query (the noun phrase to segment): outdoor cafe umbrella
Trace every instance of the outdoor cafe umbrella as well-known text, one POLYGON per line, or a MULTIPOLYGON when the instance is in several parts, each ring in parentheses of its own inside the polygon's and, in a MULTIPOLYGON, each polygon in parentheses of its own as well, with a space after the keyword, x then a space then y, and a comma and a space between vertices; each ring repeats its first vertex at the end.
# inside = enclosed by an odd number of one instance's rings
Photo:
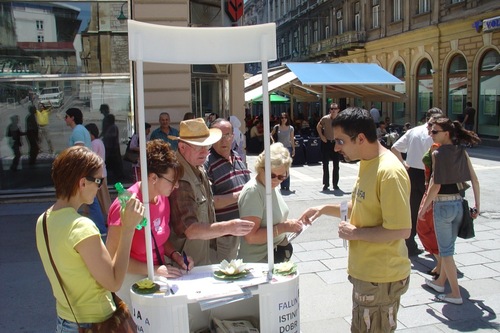
MULTIPOLYGON (((289 102, 289 98, 279 95, 275 93, 270 93, 272 94, 269 94, 271 104, 272 103, 287 103, 289 102)), ((262 102, 262 95, 260 95, 260 96, 254 99, 253 98, 253 102, 262 102)))

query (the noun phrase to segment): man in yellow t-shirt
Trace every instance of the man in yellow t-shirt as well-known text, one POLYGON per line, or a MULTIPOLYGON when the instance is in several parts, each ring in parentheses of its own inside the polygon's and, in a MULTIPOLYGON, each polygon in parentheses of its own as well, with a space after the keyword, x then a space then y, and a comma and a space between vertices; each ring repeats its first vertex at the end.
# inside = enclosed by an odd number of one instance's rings
MULTIPOLYGON (((409 198, 410 194, 410 181, 405 169, 394 155, 380 144, 376 135, 376 126, 368 111, 354 106, 343 111, 333 120, 335 150, 343 155, 346 161, 361 160, 358 177, 355 183, 351 200, 349 204, 350 222, 341 221, 339 225, 339 237, 349 241, 349 251, 348 268, 349 280, 353 286, 352 298, 353 302, 351 332, 395 332, 397 324, 397 315, 401 296, 408 290, 411 269, 405 239, 409 237, 411 230, 411 222, 409 198)), ((323 214, 340 217, 340 204, 332 204, 307 209, 301 218, 306 224, 323 214)))
MULTIPOLYGON (((46 107, 43 103, 39 103, 38 108, 36 112, 36 119, 39 127, 40 139, 44 138, 47 143, 49 152, 51 155, 53 152, 53 148, 49 133, 48 132, 49 118, 51 106, 50 107, 46 107)), ((40 146, 41 146, 41 142, 40 141, 40 146)))

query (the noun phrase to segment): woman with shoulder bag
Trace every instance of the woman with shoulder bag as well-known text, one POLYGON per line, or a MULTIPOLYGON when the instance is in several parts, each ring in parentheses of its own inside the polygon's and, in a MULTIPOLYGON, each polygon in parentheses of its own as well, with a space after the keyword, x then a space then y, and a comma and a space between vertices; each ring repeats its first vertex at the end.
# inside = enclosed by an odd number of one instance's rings
POLYGON ((441 267, 438 278, 434 281, 426 279, 425 284, 438 293, 437 300, 454 304, 463 304, 457 277, 457 271, 453 256, 455 243, 464 214, 470 214, 466 211, 463 211, 462 200, 457 183, 471 180, 475 202, 475 211, 471 213, 472 218, 477 218, 480 207, 480 193, 479 182, 469 157, 463 144, 476 144, 481 141, 475 134, 462 128, 460 123, 443 117, 434 119, 430 133, 434 142, 442 145, 432 153, 432 159, 433 173, 431 177, 425 201, 419 211, 419 218, 423 217, 428 207, 433 203, 434 224, 441 260, 441 267), (451 293, 444 293, 446 280, 450 283, 451 293))
MULTIPOLYGON (((112 293, 120 288, 127 269, 131 244, 136 225, 141 221, 145 208, 135 195, 131 197, 122 213, 122 226, 118 250, 111 256, 101 239, 99 231, 92 220, 78 214, 78 208, 85 203, 91 205, 103 182, 103 161, 99 156, 86 147, 74 146, 63 151, 55 160, 52 167, 52 175, 57 199, 54 205, 38 218, 36 226, 36 240, 38 251, 56 299, 57 321, 56 333, 78 333, 101 324, 111 318, 115 319, 118 312, 122 315, 127 311, 115 303, 112 293)), ((133 325, 132 319, 128 315, 127 324, 133 325)))

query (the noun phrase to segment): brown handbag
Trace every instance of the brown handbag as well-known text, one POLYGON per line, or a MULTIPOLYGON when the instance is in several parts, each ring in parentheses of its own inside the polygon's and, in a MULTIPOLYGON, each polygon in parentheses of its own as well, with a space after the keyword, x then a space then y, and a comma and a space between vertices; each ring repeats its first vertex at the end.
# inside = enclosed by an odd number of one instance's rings
POLYGON ((62 279, 56 267, 52 257, 49 245, 48 235, 46 223, 46 217, 47 213, 45 211, 43 218, 43 231, 49 258, 57 278, 67 302, 78 326, 80 333, 136 333, 136 326, 125 302, 123 302, 115 293, 111 293, 116 306, 116 309, 111 317, 102 322, 92 324, 91 328, 84 328, 80 326, 64 289, 62 279))

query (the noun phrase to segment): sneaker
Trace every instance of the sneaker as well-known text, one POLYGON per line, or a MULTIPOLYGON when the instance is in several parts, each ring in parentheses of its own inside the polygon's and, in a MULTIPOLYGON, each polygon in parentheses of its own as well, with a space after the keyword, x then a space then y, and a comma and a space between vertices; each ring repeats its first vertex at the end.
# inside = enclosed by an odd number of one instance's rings
POLYGON ((322 191, 329 191, 329 187, 325 185, 325 187, 324 185, 322 191))

